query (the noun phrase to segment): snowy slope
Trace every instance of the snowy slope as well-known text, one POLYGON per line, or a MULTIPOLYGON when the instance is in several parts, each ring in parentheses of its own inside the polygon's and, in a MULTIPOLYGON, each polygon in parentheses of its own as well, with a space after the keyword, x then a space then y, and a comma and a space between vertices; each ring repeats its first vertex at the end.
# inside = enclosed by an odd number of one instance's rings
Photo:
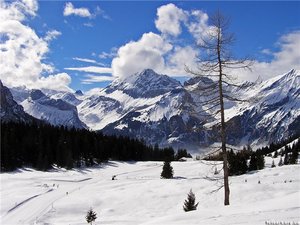
POLYGON ((229 135, 232 144, 243 144, 247 143, 260 144, 266 144, 287 138, 292 135, 300 132, 299 123, 300 125, 300 71, 292 70, 285 74, 281 75, 266 81, 254 85, 249 89, 245 91, 243 95, 247 95, 250 100, 249 102, 239 104, 236 106, 229 109, 225 112, 227 115, 231 115, 231 118, 227 118, 229 121, 229 130, 233 130, 229 135), (244 143, 239 143, 240 139, 244 141, 244 143))
POLYGON ((19 104, 21 104, 26 112, 32 116, 39 119, 46 121, 53 125, 61 125, 69 127, 81 128, 85 128, 87 126, 82 122, 80 121, 77 110, 76 106, 65 101, 61 99, 57 99, 50 97, 46 95, 40 90, 26 90, 18 89, 11 89, 15 99, 19 100, 19 104))
POLYGON ((223 207, 223 189, 217 192, 213 192, 218 186, 217 182, 204 179, 205 176, 213 176, 214 168, 202 161, 172 162, 176 178, 171 180, 160 179, 160 174, 162 167, 162 162, 139 162, 135 163, 109 162, 100 168, 91 168, 84 170, 41 172, 29 170, 24 170, 13 173, 4 173, 0 174, 1 182, 1 224, 56 224, 70 224, 75 225, 86 224, 85 215, 91 206, 99 217, 94 224, 117 224, 121 225, 148 224, 168 225, 175 224, 198 224, 221 225, 263 224, 267 221, 276 222, 300 222, 300 182, 299 173, 300 165, 293 165, 271 168, 271 158, 267 158, 267 168, 256 172, 230 178, 231 198, 231 206, 223 207), (182 208, 183 203, 191 187, 199 204, 197 211, 185 213, 182 208), (117 180, 111 181, 112 175, 116 175, 117 180))
POLYGON ((125 135, 134 138, 144 139, 149 144, 158 144, 162 146, 169 146, 193 149, 197 148, 198 144, 205 142, 205 135, 201 134, 202 122, 202 118, 195 111, 195 105, 190 95, 178 81, 165 75, 156 74, 153 70, 147 69, 139 73, 128 77, 124 79, 118 79, 114 81, 106 88, 97 93, 94 93, 82 101, 78 108, 80 119, 93 129, 100 130, 107 134, 125 135), (196 132, 195 128, 199 129, 196 132))

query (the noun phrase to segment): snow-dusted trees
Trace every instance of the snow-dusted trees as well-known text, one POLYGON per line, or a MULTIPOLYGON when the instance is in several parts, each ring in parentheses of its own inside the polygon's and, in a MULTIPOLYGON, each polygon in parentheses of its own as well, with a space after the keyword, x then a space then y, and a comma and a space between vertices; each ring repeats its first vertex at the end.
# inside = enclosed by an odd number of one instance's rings
POLYGON ((161 174, 161 178, 168 179, 174 178, 173 177, 173 168, 170 163, 170 161, 165 161, 163 167, 161 174))
POLYGON ((204 84, 203 87, 199 87, 206 99, 205 101, 201 102, 205 112, 213 110, 215 115, 214 116, 218 115, 220 119, 219 134, 221 145, 220 149, 223 154, 224 187, 224 204, 229 206, 229 183, 228 179, 229 173, 227 156, 226 141, 227 137, 226 132, 226 128, 224 108, 224 100, 233 101, 237 101, 240 100, 225 91, 226 86, 238 86, 232 83, 232 76, 230 76, 231 71, 235 69, 242 69, 240 68, 248 69, 251 63, 247 58, 243 59, 237 59, 233 57, 230 48, 234 41, 234 35, 228 31, 230 20, 218 11, 210 17, 210 21, 211 29, 203 36, 202 40, 198 42, 198 47, 202 50, 201 54, 201 58, 198 59, 199 64, 196 71, 190 68, 186 68, 187 72, 196 76, 209 78, 216 82, 211 83, 210 85, 204 84))
POLYGON ((90 223, 92 225, 92 221, 93 222, 97 219, 97 215, 92 209, 92 208, 87 212, 86 219, 87 223, 90 223))
POLYGON ((195 201, 196 202, 195 194, 192 192, 192 188, 188 194, 187 199, 184 201, 183 210, 186 212, 194 210, 196 210, 199 202, 196 205, 195 201))

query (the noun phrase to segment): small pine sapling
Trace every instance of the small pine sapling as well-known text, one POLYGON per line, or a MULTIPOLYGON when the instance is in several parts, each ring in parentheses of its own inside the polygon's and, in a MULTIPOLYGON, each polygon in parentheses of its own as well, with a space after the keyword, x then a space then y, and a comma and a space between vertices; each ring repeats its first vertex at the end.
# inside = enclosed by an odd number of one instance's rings
POLYGON ((184 201, 183 210, 186 212, 194 210, 196 210, 199 203, 199 201, 196 205, 195 202, 196 200, 195 195, 192 191, 192 189, 191 189, 186 200, 184 201))
POLYGON ((92 221, 93 222, 97 219, 97 215, 92 209, 92 208, 87 212, 86 219, 87 223, 91 224, 92 225, 92 221))
POLYGON ((271 168, 277 167, 276 166, 274 160, 272 162, 271 168))
POLYGON ((174 178, 173 177, 173 168, 170 163, 169 161, 165 161, 163 167, 161 174, 161 178, 168 179, 174 178))

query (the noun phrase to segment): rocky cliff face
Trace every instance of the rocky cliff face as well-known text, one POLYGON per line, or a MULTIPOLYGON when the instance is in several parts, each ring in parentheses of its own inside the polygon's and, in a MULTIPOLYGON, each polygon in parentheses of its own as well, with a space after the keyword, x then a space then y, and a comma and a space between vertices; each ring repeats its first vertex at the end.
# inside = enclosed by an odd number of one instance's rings
POLYGON ((34 121, 34 118, 29 115, 26 113, 21 105, 18 105, 16 101, 14 101, 13 97, 9 89, 2 84, 1 79, 0 81, 0 86, 1 96, 0 101, 0 114, 1 122, 9 122, 7 121, 22 122, 29 123, 34 121))

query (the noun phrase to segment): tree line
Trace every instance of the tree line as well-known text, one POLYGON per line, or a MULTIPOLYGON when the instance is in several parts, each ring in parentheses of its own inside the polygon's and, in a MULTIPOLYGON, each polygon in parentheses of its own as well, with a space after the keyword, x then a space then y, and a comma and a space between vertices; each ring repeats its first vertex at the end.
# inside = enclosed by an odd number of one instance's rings
MULTIPOLYGON (((278 166, 286 165, 291 164, 297 164, 298 157, 300 150, 300 137, 295 143, 290 146, 286 145, 297 138, 291 137, 287 139, 277 143, 271 143, 270 145, 260 148, 255 151, 253 151, 250 145, 242 147, 244 149, 234 152, 232 149, 227 152, 229 175, 239 175, 244 174, 249 171, 258 170, 263 169, 265 165, 264 157, 267 156, 275 158, 279 156, 281 157, 278 166), (282 149, 279 152, 278 149, 282 149)), ((207 160, 220 161, 223 159, 222 152, 217 153, 219 154, 209 155, 204 159, 207 160)), ((271 167, 275 167, 274 161, 271 167)))
POLYGON ((141 140, 133 139, 126 137, 108 136, 104 135, 100 132, 96 132, 82 129, 70 129, 62 126, 57 127, 47 124, 41 124, 37 123, 29 124, 9 122, 5 123, 1 123, 1 171, 12 171, 18 168, 25 167, 30 167, 44 171, 52 168, 53 165, 69 169, 76 167, 91 166, 109 160, 132 161, 162 161, 167 160, 172 161, 189 155, 183 148, 176 153, 172 147, 163 148, 159 148, 158 145, 152 146, 147 145, 141 140))

